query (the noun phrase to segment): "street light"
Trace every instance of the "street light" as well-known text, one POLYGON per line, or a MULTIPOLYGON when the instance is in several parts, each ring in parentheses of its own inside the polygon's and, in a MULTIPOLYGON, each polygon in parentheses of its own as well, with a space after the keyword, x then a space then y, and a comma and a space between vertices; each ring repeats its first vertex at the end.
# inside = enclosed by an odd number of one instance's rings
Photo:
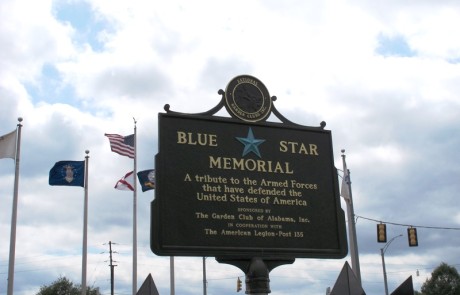
POLYGON ((385 244, 383 248, 380 249, 381 253, 383 270, 384 279, 385 293, 387 295, 388 295, 388 291, 387 278, 385 264, 384 255, 386 251, 392 242, 397 238, 403 236, 402 234, 399 235, 394 237, 385 244))

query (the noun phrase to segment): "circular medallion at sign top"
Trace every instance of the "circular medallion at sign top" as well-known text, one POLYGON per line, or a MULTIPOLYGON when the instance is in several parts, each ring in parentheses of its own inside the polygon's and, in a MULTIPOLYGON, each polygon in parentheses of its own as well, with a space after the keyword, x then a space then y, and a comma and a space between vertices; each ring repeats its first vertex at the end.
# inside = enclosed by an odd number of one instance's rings
POLYGON ((272 100, 266 87, 261 81, 254 77, 247 75, 241 75, 232 79, 227 86, 225 93, 226 108, 232 116, 248 122, 254 122, 261 121, 267 118, 271 111, 272 100))

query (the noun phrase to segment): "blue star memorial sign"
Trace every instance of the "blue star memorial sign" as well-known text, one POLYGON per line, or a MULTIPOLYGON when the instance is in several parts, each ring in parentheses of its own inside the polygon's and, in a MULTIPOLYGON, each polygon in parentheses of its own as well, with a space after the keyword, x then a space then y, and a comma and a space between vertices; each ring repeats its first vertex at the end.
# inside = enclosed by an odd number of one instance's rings
POLYGON ((243 144, 244 144, 243 157, 249 153, 252 152, 258 156, 261 159, 261 155, 258 146, 264 142, 265 142, 265 139, 255 139, 253 133, 252 128, 249 128, 248 134, 246 138, 238 137, 235 138, 243 144))

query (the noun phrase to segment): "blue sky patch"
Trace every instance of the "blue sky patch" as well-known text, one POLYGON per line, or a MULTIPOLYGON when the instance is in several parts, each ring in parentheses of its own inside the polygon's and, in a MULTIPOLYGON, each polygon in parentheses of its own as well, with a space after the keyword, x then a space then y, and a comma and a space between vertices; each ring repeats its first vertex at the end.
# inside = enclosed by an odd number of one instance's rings
POLYGON ((457 58, 449 58, 447 61, 450 63, 455 64, 459 64, 460 62, 460 57, 455 57, 457 58))
POLYGON ((416 52, 412 50, 404 37, 400 35, 393 36, 389 36, 381 34, 379 34, 378 39, 378 45, 376 49, 376 53, 386 57, 391 56, 408 57, 412 57, 416 55, 416 52))
POLYGON ((74 90, 71 86, 62 84, 61 77, 59 72, 53 65, 49 64, 45 64, 42 68, 42 74, 41 79, 37 83, 39 84, 25 84, 27 91, 31 97, 32 101, 35 103, 42 101, 46 101, 50 103, 58 103, 56 102, 72 104, 75 100, 75 94, 74 90))
POLYGON ((70 24, 75 29, 76 33, 74 40, 77 44, 88 44, 92 47, 94 51, 101 51, 103 48, 103 43, 98 39, 99 34, 107 28, 108 24, 102 20, 95 17, 94 12, 90 4, 84 1, 73 1, 71 2, 58 4, 55 8, 55 17, 61 22, 70 24))

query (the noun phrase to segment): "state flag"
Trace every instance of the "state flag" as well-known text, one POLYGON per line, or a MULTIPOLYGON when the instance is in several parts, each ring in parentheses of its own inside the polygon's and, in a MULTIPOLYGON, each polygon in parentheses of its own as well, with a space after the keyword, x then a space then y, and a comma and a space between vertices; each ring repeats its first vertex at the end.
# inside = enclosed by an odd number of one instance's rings
POLYGON ((131 172, 129 172, 117 182, 114 188, 120 190, 127 190, 134 191, 134 174, 132 170, 131 172))

